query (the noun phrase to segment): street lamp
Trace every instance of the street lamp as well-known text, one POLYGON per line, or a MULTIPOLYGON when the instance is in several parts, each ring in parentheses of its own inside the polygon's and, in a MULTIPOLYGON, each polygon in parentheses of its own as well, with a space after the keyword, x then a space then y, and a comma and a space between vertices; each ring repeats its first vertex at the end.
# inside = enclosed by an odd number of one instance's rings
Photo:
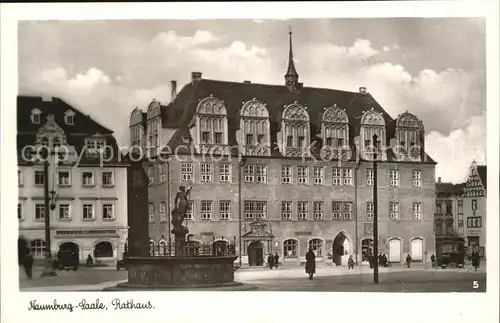
POLYGON ((48 181, 49 175, 49 149, 46 145, 41 151, 42 158, 44 159, 44 209, 46 210, 44 215, 45 219, 45 240, 46 244, 45 257, 45 262, 43 271, 41 277, 57 276, 57 275, 53 267, 51 248, 50 225, 50 211, 55 209, 55 200, 56 192, 52 190, 49 193, 49 185, 48 181))
POLYGON ((376 133, 373 136, 373 145, 374 149, 373 160, 373 175, 374 177, 373 196, 374 213, 373 220, 373 240, 374 274, 374 283, 377 284, 379 283, 378 260, 378 217, 377 184, 377 137, 376 133))

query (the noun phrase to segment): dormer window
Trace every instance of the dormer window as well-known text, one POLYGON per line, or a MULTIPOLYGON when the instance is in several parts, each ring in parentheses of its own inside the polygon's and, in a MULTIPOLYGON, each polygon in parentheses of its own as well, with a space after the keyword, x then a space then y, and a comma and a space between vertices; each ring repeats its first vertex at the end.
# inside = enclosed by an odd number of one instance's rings
POLYGON ((298 139, 298 145, 299 147, 303 147, 304 145, 305 140, 304 136, 299 136, 298 139))
POLYGON ((253 134, 246 134, 246 139, 245 143, 248 147, 249 146, 253 145, 253 134))
POLYGON ((423 138, 421 138, 424 130, 421 121, 411 114, 406 112, 397 118, 396 125, 396 141, 401 143, 402 152, 404 155, 412 158, 412 160, 421 160, 421 153, 422 149, 420 149, 423 143, 423 138))
POLYGON ((195 118, 196 122, 196 126, 195 130, 198 134, 192 133, 192 134, 196 141, 197 148, 204 152, 212 151, 212 149, 220 149, 220 145, 228 145, 228 124, 225 105, 222 101, 212 96, 210 96, 200 101, 198 105, 195 118), (212 147, 208 145, 219 145, 219 148, 212 147))
POLYGON ((206 131, 202 132, 202 143, 205 144, 209 144, 210 142, 210 133, 206 131))
POLYGON ((215 144, 222 144, 222 133, 220 132, 216 132, 215 135, 215 144))
POLYGON ((339 138, 338 140, 337 138, 337 145, 339 148, 344 146, 344 140, 343 138, 339 138))
POLYGON ((67 110, 64 115, 65 123, 68 125, 74 125, 74 118, 75 112, 74 112, 71 110, 67 110))
POLYGON ((269 114, 265 104, 255 99, 243 103, 240 113, 240 133, 238 137, 238 141, 244 148, 244 155, 265 156, 270 156, 270 129, 269 114))
POLYGON ((332 146, 333 144, 333 138, 329 137, 327 138, 326 139, 326 145, 328 146, 332 146))
POLYGON ((338 105, 334 105, 326 109, 323 115, 321 127, 321 133, 326 147, 330 147, 341 148, 349 142, 348 134, 349 132, 348 117, 345 111, 337 106, 338 105))
POLYGON ((364 112, 361 118, 361 129, 360 133, 361 137, 361 142, 365 142, 365 146, 362 149, 362 153, 364 156, 364 158, 370 159, 374 157, 375 152, 378 160, 386 160, 387 158, 386 152, 381 145, 386 142, 386 124, 382 114, 372 108, 371 110, 364 112), (373 142, 374 135, 378 136, 377 137, 377 141, 373 142))
POLYGON ((95 152, 100 151, 106 146, 106 140, 104 139, 90 138, 92 139, 87 139, 86 146, 87 150, 91 152, 95 152))
POLYGON ((287 139, 287 147, 292 147, 293 145, 293 136, 288 136, 287 139))
POLYGON ((40 124, 41 122, 41 110, 40 110, 36 108, 31 111, 31 119, 32 123, 36 124, 40 124))

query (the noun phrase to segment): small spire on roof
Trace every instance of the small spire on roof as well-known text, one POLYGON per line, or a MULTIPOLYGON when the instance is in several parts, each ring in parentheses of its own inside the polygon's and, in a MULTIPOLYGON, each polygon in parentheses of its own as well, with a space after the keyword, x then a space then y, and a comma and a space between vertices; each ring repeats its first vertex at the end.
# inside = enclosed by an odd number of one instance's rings
POLYGON ((293 102, 296 104, 299 102, 295 101, 293 102))

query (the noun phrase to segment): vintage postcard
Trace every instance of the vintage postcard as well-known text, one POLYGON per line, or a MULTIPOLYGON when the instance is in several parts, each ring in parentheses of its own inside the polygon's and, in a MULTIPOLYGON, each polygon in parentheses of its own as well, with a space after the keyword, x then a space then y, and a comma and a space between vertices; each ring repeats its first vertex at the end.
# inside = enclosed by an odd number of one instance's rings
POLYGON ((150 315, 175 321, 219 320, 367 320, 378 314, 383 322, 437 320, 497 322, 498 318, 498 3, 485 1, 455 2, 329 3, 246 3, 50 5, 2 6, 2 310, 2 321, 13 322, 20 318, 36 322, 79 319, 135 321, 150 315), (17 221, 12 215, 17 204, 17 221))

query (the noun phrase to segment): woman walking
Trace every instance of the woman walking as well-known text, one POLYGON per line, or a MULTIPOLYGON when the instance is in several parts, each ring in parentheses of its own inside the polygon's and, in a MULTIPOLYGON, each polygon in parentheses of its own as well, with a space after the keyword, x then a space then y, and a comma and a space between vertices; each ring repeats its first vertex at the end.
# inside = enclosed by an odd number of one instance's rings
POLYGON ((309 248, 309 250, 306 255, 305 257, 306 259, 306 265, 305 270, 308 275, 309 273, 309 279, 312 280, 315 273, 315 255, 311 248, 309 248))

